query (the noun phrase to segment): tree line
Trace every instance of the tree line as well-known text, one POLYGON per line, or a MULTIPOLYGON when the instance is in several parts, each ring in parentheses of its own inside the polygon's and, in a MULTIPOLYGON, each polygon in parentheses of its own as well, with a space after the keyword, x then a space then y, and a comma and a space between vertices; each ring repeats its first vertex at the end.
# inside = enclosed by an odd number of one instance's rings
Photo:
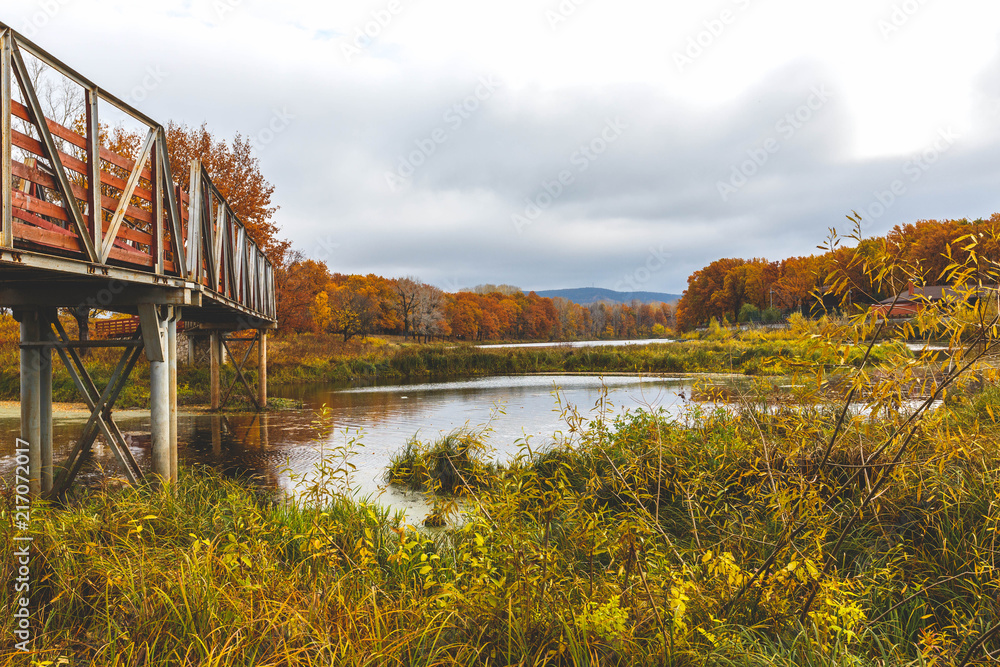
MULTIPOLYGON (((882 251, 887 251, 913 276, 926 285, 946 284, 949 279, 949 265, 962 261, 974 247, 979 257, 995 262, 1000 261, 1000 251, 995 240, 1000 214, 993 214, 989 219, 927 220, 895 226, 886 236, 863 238, 859 231, 842 238, 833 230, 821 253, 779 260, 722 258, 693 273, 677 307, 676 320, 679 330, 686 330, 705 325, 712 319, 733 322, 757 319, 776 319, 782 312, 797 311, 812 315, 833 310, 850 312, 896 295, 906 289, 910 277, 889 275, 884 283, 874 284, 865 265, 882 251), (832 295, 833 277, 836 273, 848 288, 839 296, 832 295), (848 248, 843 241, 853 241, 848 248)), ((861 220, 852 218, 859 226, 861 220)))
POLYGON ((375 275, 347 275, 330 271, 324 263, 311 259, 292 251, 278 273, 278 308, 279 328, 288 331, 340 334, 344 340, 376 334, 398 334, 421 340, 445 338, 470 341, 513 340, 568 340, 584 338, 624 338, 667 335, 674 325, 673 310, 669 304, 622 304, 600 303, 582 306, 564 299, 543 297, 506 285, 481 285, 472 289, 449 293, 412 277, 391 278, 375 275))

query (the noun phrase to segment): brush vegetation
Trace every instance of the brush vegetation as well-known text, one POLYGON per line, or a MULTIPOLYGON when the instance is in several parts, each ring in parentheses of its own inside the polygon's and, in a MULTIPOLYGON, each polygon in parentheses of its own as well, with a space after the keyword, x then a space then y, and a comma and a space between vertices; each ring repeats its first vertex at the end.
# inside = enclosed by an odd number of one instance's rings
MULTIPOLYGON (((689 335, 685 341, 626 347, 481 348, 468 345, 383 343, 358 351, 330 355, 317 348, 311 354, 298 345, 293 346, 300 351, 289 363, 271 360, 268 379, 278 383, 313 382, 342 382, 360 380, 472 377, 541 373, 641 373, 656 374, 714 372, 754 375, 782 375, 801 365, 859 365, 866 355, 863 347, 850 350, 846 357, 816 346, 797 329, 812 328, 819 331, 837 327, 832 320, 810 321, 798 318, 803 324, 796 329, 768 330, 763 329, 731 330, 720 327, 689 335)), ((882 342, 872 351, 871 358, 879 362, 906 353, 903 344, 882 342)))
POLYGON ((429 491, 444 495, 459 495, 467 493, 483 485, 487 479, 495 474, 496 466, 486 461, 482 455, 488 450, 485 441, 489 429, 472 429, 465 427, 444 435, 431 443, 422 442, 416 435, 408 441, 402 450, 392 457, 385 476, 385 482, 403 486, 416 491, 429 491))

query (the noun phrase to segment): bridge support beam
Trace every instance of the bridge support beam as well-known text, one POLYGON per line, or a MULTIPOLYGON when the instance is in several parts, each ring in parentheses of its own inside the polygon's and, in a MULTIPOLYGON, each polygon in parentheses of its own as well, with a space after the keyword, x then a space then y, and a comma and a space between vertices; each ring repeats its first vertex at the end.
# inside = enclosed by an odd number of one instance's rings
POLYGON ((171 455, 170 466, 170 476, 172 481, 176 482, 179 474, 177 447, 177 329, 177 323, 180 318, 179 309, 174 308, 171 318, 167 321, 167 348, 169 352, 169 438, 171 455))
POLYGON ((258 346, 258 402, 261 408, 266 408, 267 404, 267 331, 262 329, 257 331, 259 335, 258 346))
POLYGON ((40 329, 37 308, 17 311, 16 316, 20 324, 20 406, 21 410, 20 439, 28 444, 29 464, 29 493, 37 498, 41 495, 42 487, 41 406, 40 356, 38 347, 26 347, 40 341, 40 329))
MULTIPOLYGON (((50 347, 42 347, 38 349, 39 361, 39 399, 40 426, 39 430, 41 453, 41 490, 44 495, 52 491, 53 483, 53 443, 52 420, 52 351, 50 347)), ((51 340, 49 321, 57 316, 53 309, 48 317, 43 321, 39 321, 40 340, 45 341, 51 340)))
POLYGON ((160 312, 160 307, 153 304, 139 305, 139 314, 146 355, 150 365, 150 413, 152 460, 153 473, 161 483, 175 481, 174 466, 176 459, 176 437, 171 437, 172 412, 176 414, 175 404, 171 400, 171 358, 176 364, 176 336, 173 337, 173 347, 168 331, 170 322, 174 316, 172 309, 167 309, 166 314, 160 312))
POLYGON ((15 316, 20 324, 20 395, 21 419, 20 438, 28 444, 29 460, 29 492, 35 496, 47 493, 52 489, 53 479, 52 396, 52 368, 51 349, 41 344, 50 339, 48 321, 55 317, 55 310, 48 308, 35 309, 16 309, 15 316))

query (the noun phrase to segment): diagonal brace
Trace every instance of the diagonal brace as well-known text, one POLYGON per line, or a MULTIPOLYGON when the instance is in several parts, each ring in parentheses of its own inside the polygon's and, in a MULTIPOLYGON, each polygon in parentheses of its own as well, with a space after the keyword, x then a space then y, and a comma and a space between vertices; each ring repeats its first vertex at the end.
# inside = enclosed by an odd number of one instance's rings
MULTIPOLYGON (((103 392, 99 391, 74 348, 61 346, 55 348, 59 354, 74 383, 92 412, 80 438, 74 447, 53 488, 52 495, 57 496, 65 492, 71 485, 83 464, 99 432, 103 435, 115 454, 130 483, 134 485, 142 481, 144 477, 111 413, 112 408, 127 382, 132 370, 142 353, 141 340, 133 339, 131 343, 124 352, 111 378, 103 392)), ((56 319, 53 324, 59 338, 65 343, 68 338, 61 324, 56 319)))
POLYGON ((229 387, 221 404, 224 407, 235 385, 237 378, 242 384, 259 412, 263 409, 249 383, 243 374, 242 369, 246 364, 254 347, 255 343, 259 345, 259 331, 252 340, 250 338, 250 343, 240 364, 236 364, 236 357, 229 348, 226 337, 222 336, 221 340, 226 351, 233 360, 237 376, 229 387))

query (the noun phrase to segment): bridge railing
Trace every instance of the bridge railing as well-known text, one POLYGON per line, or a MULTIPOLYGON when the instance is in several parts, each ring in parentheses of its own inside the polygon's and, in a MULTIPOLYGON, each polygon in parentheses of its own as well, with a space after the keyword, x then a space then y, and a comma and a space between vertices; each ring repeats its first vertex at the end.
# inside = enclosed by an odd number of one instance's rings
POLYGON ((21 250, 85 262, 92 267, 112 266, 136 272, 174 277, 203 286, 215 300, 272 321, 276 318, 274 267, 248 234, 199 161, 192 163, 189 192, 184 192, 173 180, 164 127, 82 76, 0 22, 0 250, 21 250), (26 67, 25 52, 82 91, 84 113, 67 127, 46 117, 32 75, 40 70, 26 67), (101 145, 100 108, 106 103, 140 125, 142 139, 132 158, 101 145))

